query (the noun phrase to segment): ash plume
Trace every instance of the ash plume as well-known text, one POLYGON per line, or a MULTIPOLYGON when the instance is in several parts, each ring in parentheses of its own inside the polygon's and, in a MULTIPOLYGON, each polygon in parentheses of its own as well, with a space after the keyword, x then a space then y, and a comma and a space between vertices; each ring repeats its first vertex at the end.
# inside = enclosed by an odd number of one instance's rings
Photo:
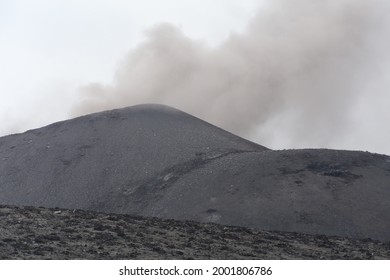
POLYGON ((81 100, 72 110, 72 116, 142 103, 161 103, 183 110, 232 132, 251 139, 269 147, 342 147, 359 148, 363 146, 374 149, 384 148, 390 133, 374 123, 390 121, 387 109, 390 103, 386 88, 390 85, 387 81, 389 38, 388 24, 389 4, 381 0, 329 0, 323 1, 301 0, 294 1, 282 0, 271 0, 264 3, 245 31, 239 34, 233 34, 217 47, 212 48, 201 42, 190 39, 178 28, 169 24, 162 24, 147 31, 147 39, 123 59, 112 84, 89 84, 81 90, 81 100), (366 134, 378 132, 377 141, 366 134))

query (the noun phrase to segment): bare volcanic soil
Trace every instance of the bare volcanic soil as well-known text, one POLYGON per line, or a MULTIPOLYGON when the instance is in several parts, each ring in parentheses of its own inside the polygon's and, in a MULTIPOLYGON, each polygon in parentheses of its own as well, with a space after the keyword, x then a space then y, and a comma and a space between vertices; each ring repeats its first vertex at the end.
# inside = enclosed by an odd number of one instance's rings
POLYGON ((14 205, 22 208, 2 208, 2 257, 13 258, 264 258, 387 258, 390 239, 390 156, 365 152, 322 149, 272 150, 239 137, 183 112, 166 106, 156 105, 139 105, 80 117, 18 134, 0 137, 0 205, 14 205), (47 208, 70 209, 56 212, 47 208))
POLYGON ((18 207, 0 206, 0 259, 390 259, 390 242, 384 243, 368 239, 361 240, 321 235, 313 235, 285 232, 251 230, 246 228, 188 221, 167 220, 127 215, 98 213, 78 210, 52 209, 32 207, 18 207))

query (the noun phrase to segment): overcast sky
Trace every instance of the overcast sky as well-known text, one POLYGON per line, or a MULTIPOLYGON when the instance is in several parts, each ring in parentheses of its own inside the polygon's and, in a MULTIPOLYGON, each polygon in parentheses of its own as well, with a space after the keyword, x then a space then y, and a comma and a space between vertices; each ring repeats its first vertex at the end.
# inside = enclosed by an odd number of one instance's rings
MULTIPOLYGON (((0 0, 0 135, 20 132, 69 118, 80 100, 84 88, 96 83, 113 107, 133 106, 132 101, 159 101, 188 111, 224 128, 272 148, 322 147, 365 150, 389 154, 390 100, 388 90, 387 35, 380 26, 383 22, 372 19, 382 17, 389 7, 383 0, 364 1, 360 0, 330 0, 314 2, 303 0, 293 2, 306 7, 298 9, 287 0, 163 0, 98 0, 0 0), (162 61, 143 56, 142 47, 155 52, 161 44, 175 51, 177 43, 185 45, 194 57, 199 55, 200 64, 194 59, 191 70, 194 76, 204 76, 197 86, 190 84, 180 85, 184 98, 192 102, 191 107, 176 100, 177 94, 162 99, 129 95, 124 97, 120 95, 121 88, 137 91, 135 76, 142 73, 129 71, 137 60, 156 76, 153 65, 162 61), (208 111, 192 109, 200 97, 191 100, 190 96, 194 90, 214 91, 217 87, 226 89, 231 75, 237 78, 228 98, 213 92, 221 102, 213 104, 215 110, 208 111), (237 119, 229 118, 230 109, 220 112, 215 104, 228 104, 237 103, 237 119), (162 23, 170 23, 173 29, 162 28, 149 35, 144 31, 156 29, 162 23), (375 11, 366 3, 375 3, 381 7, 375 11), (175 43, 163 43, 169 34, 175 43), (259 114, 254 111, 257 106, 266 113, 259 114), (217 74, 218 83, 208 78, 217 74), (252 71, 241 78, 242 70, 252 71), (216 70, 231 66, 232 71, 216 70), (119 96, 115 102, 106 96, 119 96), (239 116, 248 107, 248 115, 239 116), (248 93, 248 99, 237 99, 248 93), (268 72, 262 73, 265 64, 268 72), (346 46, 338 49, 338 43, 346 46), (351 93, 358 89, 359 95, 351 93), (239 130, 240 125, 248 130, 239 130), (272 107, 276 103, 285 105, 272 107), (267 8, 274 12, 267 14, 267 8), (259 64, 252 66, 254 60, 259 64), (329 95, 325 91, 335 92, 329 95), (282 80, 283 75, 289 76, 282 80)), ((165 76, 153 82, 158 89, 163 88, 165 76)), ((139 94, 150 94, 142 89, 139 94)))
POLYGON ((91 82, 109 83, 112 79, 118 63, 128 51, 144 39, 144 31, 160 23, 169 22, 181 28, 189 37, 204 41, 211 45, 217 44, 226 38, 230 32, 242 30, 256 11, 261 1, 251 0, 188 0, 184 1, 174 0, 100 0, 96 1, 88 0, 0 0, 0 134, 21 131, 49 123, 58 119, 66 118, 71 103, 77 94, 78 88, 91 82))

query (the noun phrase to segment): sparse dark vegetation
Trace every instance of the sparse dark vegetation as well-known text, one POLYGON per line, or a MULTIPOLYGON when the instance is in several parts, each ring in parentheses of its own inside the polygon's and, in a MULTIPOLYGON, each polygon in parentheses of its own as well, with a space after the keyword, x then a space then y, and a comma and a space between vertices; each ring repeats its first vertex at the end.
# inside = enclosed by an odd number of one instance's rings
POLYGON ((0 259, 390 259, 390 244, 368 239, 360 240, 320 235, 309 235, 300 233, 252 230, 247 228, 225 226, 213 224, 204 224, 188 221, 165 220, 154 218, 146 218, 127 215, 106 214, 83 211, 58 210, 41 208, 0 206, 1 225, 0 238, 0 259), (24 232, 17 231, 20 225, 26 228, 24 232))

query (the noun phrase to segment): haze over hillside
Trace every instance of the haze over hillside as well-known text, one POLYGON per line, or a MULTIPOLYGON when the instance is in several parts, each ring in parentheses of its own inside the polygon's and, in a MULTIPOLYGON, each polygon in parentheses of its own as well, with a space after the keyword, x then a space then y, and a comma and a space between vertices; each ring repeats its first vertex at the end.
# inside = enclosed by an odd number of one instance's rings
POLYGON ((141 105, 88 115, 26 132, 0 138, 0 204, 54 207, 89 210, 108 213, 132 214, 182 220, 209 222, 260 229, 343 236, 355 238, 370 238, 390 242, 390 160, 389 156, 360 152, 329 150, 295 150, 273 151, 231 134, 183 112, 162 105, 141 105))

